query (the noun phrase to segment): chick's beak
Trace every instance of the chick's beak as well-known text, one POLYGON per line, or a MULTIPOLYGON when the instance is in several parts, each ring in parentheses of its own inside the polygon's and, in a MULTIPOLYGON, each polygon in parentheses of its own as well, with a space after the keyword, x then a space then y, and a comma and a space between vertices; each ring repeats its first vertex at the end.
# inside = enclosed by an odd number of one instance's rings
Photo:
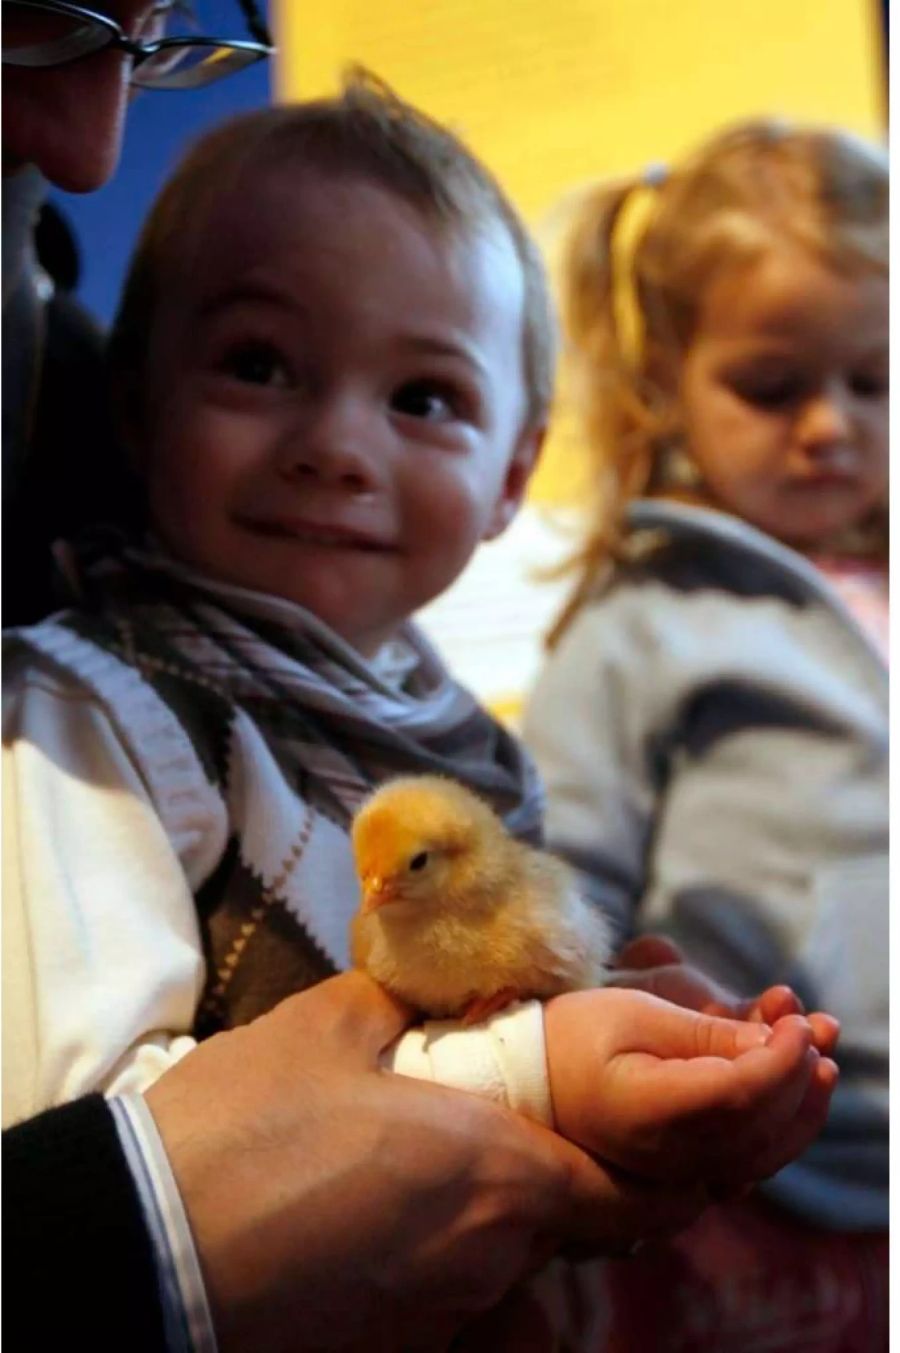
POLYGON ((363 914, 368 914, 394 899, 395 893, 391 883, 378 875, 371 875, 364 878, 363 883, 363 897, 361 909, 363 914))

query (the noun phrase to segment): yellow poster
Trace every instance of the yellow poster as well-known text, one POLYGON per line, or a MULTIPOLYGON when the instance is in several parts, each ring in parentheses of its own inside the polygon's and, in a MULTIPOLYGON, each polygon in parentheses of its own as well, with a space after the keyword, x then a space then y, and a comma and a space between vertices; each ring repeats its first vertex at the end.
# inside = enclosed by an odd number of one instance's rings
POLYGON ((755 113, 777 113, 796 118, 839 122, 865 134, 880 135, 884 122, 878 6, 869 0, 645 0, 379 0, 320 0, 320 4, 281 0, 275 7, 279 47, 278 87, 280 98, 305 98, 333 90, 348 63, 363 63, 434 117, 451 122, 491 167, 526 214, 534 220, 566 187, 595 175, 623 170, 680 154, 719 124, 755 113))

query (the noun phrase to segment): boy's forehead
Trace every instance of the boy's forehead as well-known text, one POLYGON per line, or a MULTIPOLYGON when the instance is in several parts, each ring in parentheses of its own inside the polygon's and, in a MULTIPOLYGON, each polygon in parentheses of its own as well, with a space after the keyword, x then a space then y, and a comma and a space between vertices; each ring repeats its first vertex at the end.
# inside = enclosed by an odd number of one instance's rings
POLYGON ((363 273, 362 283, 376 289, 386 276, 407 270, 411 279, 431 279, 467 311, 510 307, 520 314, 524 295, 523 269, 507 226, 499 217, 455 221, 440 219, 434 210, 418 205, 372 177, 286 164, 250 167, 215 193, 194 231, 194 244, 181 263, 193 299, 241 273, 264 270, 280 276, 287 291, 294 277, 300 286, 305 276, 328 266, 340 267, 341 258, 372 261, 372 271, 363 273))

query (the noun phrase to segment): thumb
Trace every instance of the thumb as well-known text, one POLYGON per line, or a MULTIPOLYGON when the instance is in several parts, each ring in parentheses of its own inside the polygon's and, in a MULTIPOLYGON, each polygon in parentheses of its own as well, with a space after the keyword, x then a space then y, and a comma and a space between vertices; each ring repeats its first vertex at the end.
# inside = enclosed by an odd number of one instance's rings
POLYGON ((681 1007, 646 993, 632 993, 653 1004, 652 1019, 641 1020, 641 1024, 648 1031, 644 1045, 637 1031, 632 1050, 642 1051, 662 1059, 689 1059, 711 1057, 732 1060, 747 1052, 765 1046, 772 1030, 765 1024, 721 1017, 681 1007))
POLYGON ((358 970, 352 970, 329 979, 280 1003, 268 1018, 277 1018, 289 1027, 289 1036, 298 1040, 313 1037, 322 1056, 340 1058, 342 1065, 376 1066, 382 1053, 416 1018, 413 1008, 392 994, 366 974, 358 970))
POLYGON ((603 1254, 618 1258, 631 1252, 635 1244, 682 1229, 697 1217, 708 1200, 702 1187, 694 1184, 660 1184, 619 1169, 611 1163, 592 1158, 564 1139, 559 1139, 560 1145, 571 1152, 568 1195, 560 1204, 556 1218, 556 1236, 574 1259, 603 1254))

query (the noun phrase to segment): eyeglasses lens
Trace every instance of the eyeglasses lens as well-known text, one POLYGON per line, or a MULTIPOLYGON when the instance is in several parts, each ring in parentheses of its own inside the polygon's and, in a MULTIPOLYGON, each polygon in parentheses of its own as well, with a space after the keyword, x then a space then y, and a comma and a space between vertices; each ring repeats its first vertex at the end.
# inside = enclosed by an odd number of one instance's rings
POLYGON ((110 35, 107 28, 87 20, 4 0, 2 7, 2 53, 4 62, 20 66, 40 67, 65 62, 99 49, 108 44, 110 35))
POLYGON ((192 88, 209 84, 242 69, 260 57, 258 51, 222 46, 203 46, 165 47, 139 64, 131 77, 131 84, 140 87, 162 89, 192 88))

